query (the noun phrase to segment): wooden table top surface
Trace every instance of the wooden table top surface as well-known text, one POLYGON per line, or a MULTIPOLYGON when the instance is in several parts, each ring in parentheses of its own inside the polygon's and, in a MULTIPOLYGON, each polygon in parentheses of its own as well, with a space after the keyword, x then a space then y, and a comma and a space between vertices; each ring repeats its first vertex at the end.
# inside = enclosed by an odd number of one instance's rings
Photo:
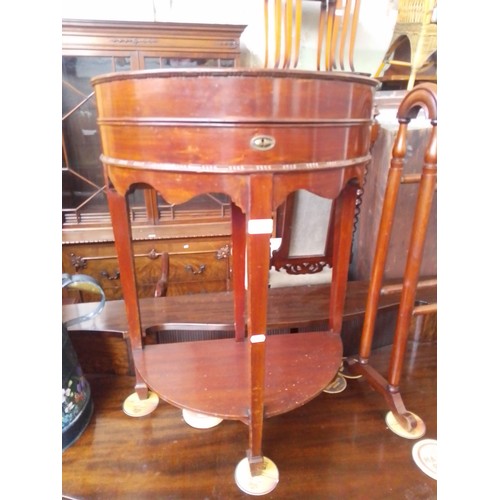
MULTIPOLYGON (((140 299, 142 327, 145 327, 168 322, 177 323, 217 323, 232 324, 234 319, 233 308, 233 292, 216 292, 210 293, 140 299)), ((329 293, 329 285, 309 285, 304 286, 269 289, 268 328, 278 328, 290 326, 303 327, 313 326, 328 319, 329 293)), ((102 312, 95 317, 70 328, 77 330, 109 331, 122 333, 126 338, 128 329, 124 300, 107 301, 102 312)), ((364 281, 349 281, 344 310, 344 318, 356 316, 364 313, 368 283, 364 281)), ((62 318, 63 322, 73 318, 84 316, 95 309, 97 303, 81 303, 62 306, 62 318)), ((400 293, 393 293, 380 296, 379 309, 395 307, 399 304, 400 293)), ((417 300, 430 303, 436 302, 436 287, 417 290, 417 300)), ((398 281, 391 279, 390 283, 398 281)))

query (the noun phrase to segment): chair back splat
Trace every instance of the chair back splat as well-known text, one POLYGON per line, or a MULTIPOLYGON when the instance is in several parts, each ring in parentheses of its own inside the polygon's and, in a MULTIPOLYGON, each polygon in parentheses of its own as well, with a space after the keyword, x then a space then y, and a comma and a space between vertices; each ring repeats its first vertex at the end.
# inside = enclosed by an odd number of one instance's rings
MULTIPOLYGON (((361 0, 310 0, 320 3, 317 31, 316 67, 317 71, 342 71, 355 72, 354 63, 354 53, 359 17, 361 0)), ((296 68, 299 62, 303 8, 303 0, 264 0, 264 22, 265 44, 264 67, 270 67, 286 69, 296 68)))

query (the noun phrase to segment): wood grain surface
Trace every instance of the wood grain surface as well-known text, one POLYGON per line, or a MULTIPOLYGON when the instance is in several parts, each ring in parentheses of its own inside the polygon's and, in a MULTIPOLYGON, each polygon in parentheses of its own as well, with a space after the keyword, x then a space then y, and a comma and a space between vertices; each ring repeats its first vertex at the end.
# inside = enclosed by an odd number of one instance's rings
MULTIPOLYGON (((123 400, 134 391, 134 378, 125 376, 95 376, 90 379, 95 410, 89 425, 79 440, 62 454, 62 490, 67 499, 197 499, 224 500, 249 498, 234 483, 234 469, 245 455, 248 429, 242 422, 226 420, 213 429, 199 430, 189 427, 183 420, 180 410, 162 401, 150 416, 138 418, 129 417, 122 412, 123 400)), ((416 441, 401 438, 387 428, 384 420, 387 409, 383 400, 363 379, 349 380, 346 391, 335 395, 323 393, 307 404, 288 413, 267 419, 264 429, 263 444, 264 454, 276 463, 280 474, 280 482, 274 491, 263 498, 276 499, 437 499, 437 482, 423 473, 412 460, 412 448, 416 441)), ((424 420, 427 428, 425 438, 437 439, 436 408, 436 343, 417 343, 409 342, 401 388, 406 406, 424 420)), ((390 359, 390 346, 375 350, 371 359, 372 364, 383 372, 390 359)))

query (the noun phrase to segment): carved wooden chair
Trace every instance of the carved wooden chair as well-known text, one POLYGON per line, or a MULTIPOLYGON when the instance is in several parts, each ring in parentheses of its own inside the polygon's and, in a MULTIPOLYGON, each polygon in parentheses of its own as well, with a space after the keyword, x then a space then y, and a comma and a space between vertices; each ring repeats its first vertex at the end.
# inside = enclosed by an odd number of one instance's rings
MULTIPOLYGON (((329 283, 331 281, 332 265, 333 224, 335 206, 330 200, 322 198, 306 191, 299 191, 288 196, 284 204, 279 208, 276 218, 276 235, 279 237, 274 239, 274 246, 271 250, 269 284, 271 288, 329 283)), ((363 187, 358 192, 354 226, 354 231, 356 231, 362 200, 363 187)), ((375 116, 371 132, 370 143, 372 148, 378 135, 380 128, 375 116)))
MULTIPOLYGON (((277 215, 276 232, 278 248, 271 248, 270 287, 295 286, 309 284, 327 283, 331 281, 332 234, 331 229, 334 208, 331 201, 305 191, 290 194, 277 215), (310 211, 314 212, 315 227, 311 227, 307 218, 310 211)), ((316 66, 318 71, 347 71, 354 72, 354 52, 361 0, 310 0, 321 4, 319 13, 316 66)), ((287 69, 296 67, 298 63, 300 44, 303 2, 299 0, 274 0, 271 6, 270 0, 264 0, 265 57, 264 66, 287 69)))
POLYGON ((299 191, 288 196, 277 218, 276 238, 273 243, 277 246, 271 249, 269 284, 271 288, 312 284, 327 283, 331 281, 332 254, 332 226, 334 206, 331 200, 326 199, 305 191, 299 191))

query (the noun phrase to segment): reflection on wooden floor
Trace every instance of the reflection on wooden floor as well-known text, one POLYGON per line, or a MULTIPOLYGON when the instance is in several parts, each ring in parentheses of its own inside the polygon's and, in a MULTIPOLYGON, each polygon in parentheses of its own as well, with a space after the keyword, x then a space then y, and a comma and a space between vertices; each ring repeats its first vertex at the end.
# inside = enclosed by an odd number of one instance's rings
MULTIPOLYGON (((89 377, 95 409, 91 422, 79 440, 62 454, 62 491, 67 498, 84 499, 219 499, 224 500, 250 498, 235 485, 234 471, 237 464, 245 455, 248 437, 247 427, 239 421, 225 421, 217 427, 206 430, 191 429, 183 420, 179 409, 161 401, 154 414, 139 418, 127 417, 122 410, 122 402, 133 391, 134 377, 106 375, 89 377)), ((280 481, 275 490, 262 498, 279 499, 433 499, 437 497, 437 482, 422 472, 412 460, 412 447, 417 441, 398 437, 385 426, 386 409, 384 399, 362 380, 348 380, 347 389, 339 394, 322 394, 309 403, 291 412, 265 420, 263 449, 266 456, 275 462, 279 469, 280 481)), ((423 438, 437 439, 436 405, 436 343, 417 343, 409 342, 401 388, 406 407, 424 420, 428 430, 423 438)), ((383 373, 390 356, 390 345, 375 350, 370 362, 383 373)))

